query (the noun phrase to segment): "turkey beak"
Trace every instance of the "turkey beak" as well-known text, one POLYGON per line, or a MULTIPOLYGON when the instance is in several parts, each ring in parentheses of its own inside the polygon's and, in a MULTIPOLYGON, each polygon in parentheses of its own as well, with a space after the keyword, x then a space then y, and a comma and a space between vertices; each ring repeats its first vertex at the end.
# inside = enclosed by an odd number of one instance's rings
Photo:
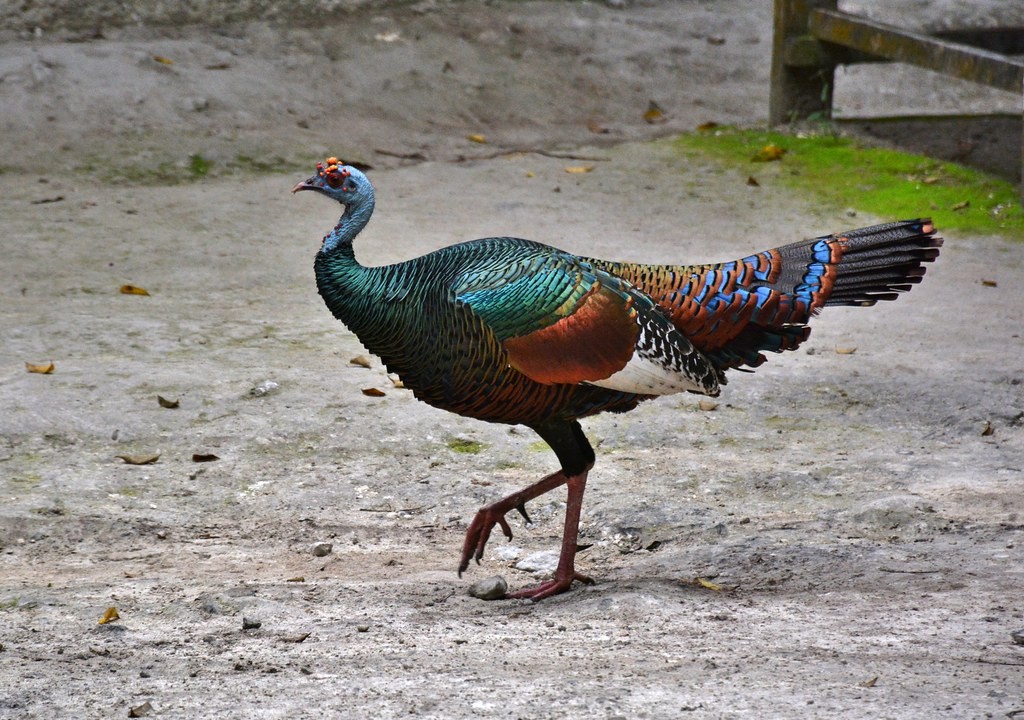
POLYGON ((312 183, 312 179, 313 178, 301 181, 294 186, 291 191, 293 194, 299 191, 306 190, 310 190, 315 189, 312 183))

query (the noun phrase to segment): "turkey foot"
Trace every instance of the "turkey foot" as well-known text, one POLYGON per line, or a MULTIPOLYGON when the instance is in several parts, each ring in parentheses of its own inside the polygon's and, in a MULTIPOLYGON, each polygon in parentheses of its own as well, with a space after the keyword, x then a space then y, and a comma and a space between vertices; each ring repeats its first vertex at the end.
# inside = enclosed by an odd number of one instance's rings
POLYGON ((525 508, 525 503, 567 482, 567 478, 562 471, 558 471, 527 487, 497 502, 482 508, 477 512, 466 533, 458 571, 459 577, 468 567, 471 558, 479 564, 483 556, 486 544, 495 525, 499 525, 508 541, 514 537, 505 516, 510 510, 518 510, 529 523, 525 508))
POLYGON ((586 584, 593 584, 592 579, 576 571, 574 563, 576 554, 580 514, 588 469, 577 475, 567 476, 561 471, 552 474, 533 485, 479 511, 470 526, 465 539, 459 573, 467 569, 471 556, 479 563, 490 532, 496 524, 501 526, 505 535, 511 540, 512 534, 504 515, 511 510, 519 508, 528 501, 562 484, 567 484, 568 494, 560 556, 558 565, 552 580, 509 594, 508 598, 526 598, 536 601, 564 592, 577 580, 586 584))
POLYGON ((557 574, 552 580, 544 582, 538 585, 523 589, 506 595, 507 599, 529 599, 535 602, 553 595, 567 591, 571 586, 573 581, 577 581, 587 584, 594 584, 594 580, 586 575, 573 571, 569 577, 560 578, 557 574))

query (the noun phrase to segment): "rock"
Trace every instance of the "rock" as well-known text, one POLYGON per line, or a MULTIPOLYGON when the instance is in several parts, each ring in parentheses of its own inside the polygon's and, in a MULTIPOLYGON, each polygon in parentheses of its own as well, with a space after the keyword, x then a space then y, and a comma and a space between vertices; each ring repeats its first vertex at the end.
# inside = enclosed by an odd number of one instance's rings
POLYGON ((1024 645, 1024 629, 1022 629, 1011 632, 1011 638, 1014 643, 1018 645, 1024 645))
POLYGON ((261 628, 262 623, 260 620, 244 616, 243 615, 242 622, 242 630, 253 630, 261 628))
POLYGON ((249 395, 255 397, 262 397, 273 393, 279 389, 280 385, 273 381, 267 380, 258 384, 249 390, 249 395))
POLYGON ((517 569, 537 574, 553 573, 557 567, 559 556, 558 551, 540 551, 526 556, 516 563, 515 567, 517 569))
POLYGON ((513 545, 500 545, 491 550, 491 555, 497 560, 504 562, 513 562, 519 559, 523 552, 521 547, 513 545))
POLYGON ((332 543, 322 541, 311 544, 310 550, 313 555, 317 557, 323 557, 331 554, 333 547, 332 543))
POLYGON ((508 589, 508 585, 505 579, 501 576, 492 576, 476 582, 471 585, 468 590, 468 594, 473 597, 483 600, 495 600, 504 598, 508 589))

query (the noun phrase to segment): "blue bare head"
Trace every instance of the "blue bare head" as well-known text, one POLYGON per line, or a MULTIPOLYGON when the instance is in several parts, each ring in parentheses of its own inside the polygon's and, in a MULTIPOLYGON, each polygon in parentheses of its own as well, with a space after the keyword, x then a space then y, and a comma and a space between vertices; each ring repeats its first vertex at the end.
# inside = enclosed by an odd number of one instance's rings
POLYGON ((362 207, 368 206, 372 208, 374 197, 373 187, 368 178, 356 167, 345 164, 333 156, 322 162, 318 162, 316 174, 305 180, 300 182, 293 188, 292 193, 304 190, 315 190, 337 201, 353 212, 362 207))

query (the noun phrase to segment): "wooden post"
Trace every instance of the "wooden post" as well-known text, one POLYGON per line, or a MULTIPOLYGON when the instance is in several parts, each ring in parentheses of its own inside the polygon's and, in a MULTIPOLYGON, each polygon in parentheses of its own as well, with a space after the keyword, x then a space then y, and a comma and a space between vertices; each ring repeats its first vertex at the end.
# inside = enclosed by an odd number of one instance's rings
POLYGON ((774 21, 769 113, 769 124, 776 125, 818 114, 826 118, 831 116, 833 84, 835 64, 821 48, 821 44, 809 34, 809 19, 811 11, 818 8, 835 10, 838 0, 774 0, 774 21))

